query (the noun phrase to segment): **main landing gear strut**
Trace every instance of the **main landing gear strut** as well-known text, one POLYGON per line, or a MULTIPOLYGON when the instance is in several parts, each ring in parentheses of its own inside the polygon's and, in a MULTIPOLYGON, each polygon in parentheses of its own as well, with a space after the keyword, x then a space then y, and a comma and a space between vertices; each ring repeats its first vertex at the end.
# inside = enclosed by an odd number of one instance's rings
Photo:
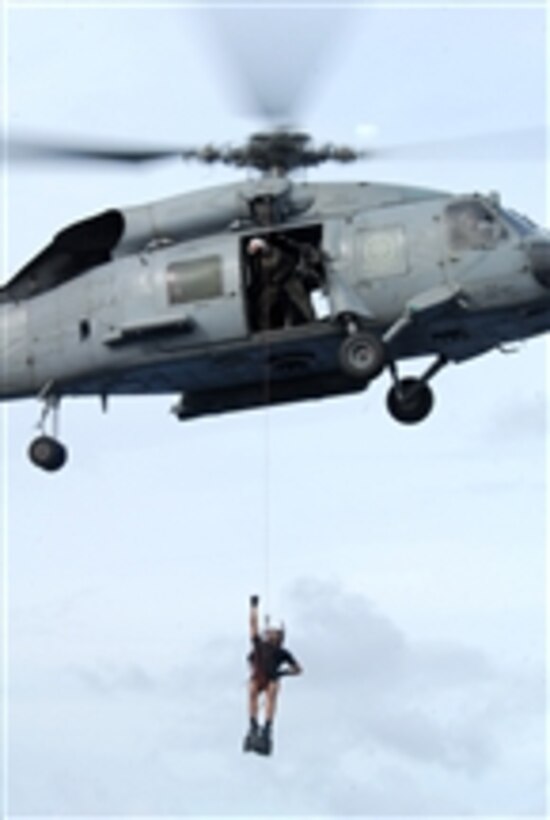
POLYGON ((359 320, 351 314, 344 314, 339 317, 346 334, 339 348, 339 359, 341 370, 350 377, 363 380, 367 383, 378 377, 387 365, 393 383, 387 394, 387 409, 394 419, 405 424, 413 424, 424 420, 431 412, 434 402, 434 395, 428 383, 447 363, 447 359, 441 354, 420 377, 399 377, 396 363, 389 355, 387 343, 392 340, 408 326, 411 320, 407 317, 397 322, 385 337, 381 338, 374 333, 363 329, 359 320))
POLYGON ((29 458, 34 465, 48 472, 56 472, 64 466, 68 457, 68 452, 66 448, 57 438, 59 417, 60 397, 46 393, 41 396, 44 402, 39 422, 37 426, 41 434, 31 442, 28 452, 29 458), (46 429, 47 420, 51 417, 51 434, 47 434, 46 429))

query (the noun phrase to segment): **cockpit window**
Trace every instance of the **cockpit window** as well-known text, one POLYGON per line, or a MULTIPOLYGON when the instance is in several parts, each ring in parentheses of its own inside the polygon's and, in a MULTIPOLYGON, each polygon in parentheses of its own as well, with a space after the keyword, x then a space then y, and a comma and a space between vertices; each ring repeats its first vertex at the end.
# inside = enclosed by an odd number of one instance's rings
POLYGON ((122 212, 111 210, 70 226, 56 235, 51 243, 22 269, 13 278, 6 286, 0 289, 0 302, 19 301, 37 296, 62 284, 80 275, 90 268, 110 260, 112 251, 122 235, 124 228, 124 218, 122 212))
POLYGON ((476 199, 456 201, 447 206, 446 213, 449 235, 449 241, 452 248, 456 250, 480 250, 493 248, 501 240, 507 236, 507 232, 501 221, 497 218, 496 214, 481 201, 476 199))

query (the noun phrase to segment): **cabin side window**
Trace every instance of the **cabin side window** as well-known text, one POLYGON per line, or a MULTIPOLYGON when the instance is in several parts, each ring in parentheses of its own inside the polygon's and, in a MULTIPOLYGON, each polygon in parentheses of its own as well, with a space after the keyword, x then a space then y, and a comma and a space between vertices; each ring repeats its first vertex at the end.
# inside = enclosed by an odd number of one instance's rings
POLYGON ((173 262, 168 265, 166 274, 167 278, 167 290, 169 303, 174 305, 217 298, 223 296, 222 259, 218 254, 190 260, 173 262))
POLYGON ((487 250, 495 247, 499 241, 507 236, 507 231, 494 213, 482 202, 478 200, 463 200, 448 205, 445 212, 450 246, 455 250, 487 250))

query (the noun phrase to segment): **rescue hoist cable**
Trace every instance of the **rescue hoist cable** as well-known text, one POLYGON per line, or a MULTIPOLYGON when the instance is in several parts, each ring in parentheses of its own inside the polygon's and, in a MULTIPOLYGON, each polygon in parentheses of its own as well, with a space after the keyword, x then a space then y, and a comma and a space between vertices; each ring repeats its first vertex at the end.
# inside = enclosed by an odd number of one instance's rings
MULTIPOLYGON (((264 441, 264 525, 263 551, 264 587, 265 612, 269 614, 270 604, 271 548, 270 529, 271 525, 270 506, 270 494, 271 490, 270 473, 270 451, 271 437, 270 418, 271 392, 269 358, 270 346, 267 340, 264 344, 264 433, 263 437, 264 441)), ((266 613, 266 626, 269 618, 266 613)))

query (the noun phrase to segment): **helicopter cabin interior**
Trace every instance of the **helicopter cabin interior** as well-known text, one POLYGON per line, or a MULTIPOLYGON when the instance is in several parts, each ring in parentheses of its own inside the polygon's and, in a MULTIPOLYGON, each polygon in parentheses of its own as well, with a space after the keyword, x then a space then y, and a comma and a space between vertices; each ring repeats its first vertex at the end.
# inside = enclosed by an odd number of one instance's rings
POLYGON ((240 243, 240 257, 248 324, 252 332, 280 329, 307 324, 323 319, 327 312, 327 307, 324 286, 326 281, 325 258, 322 248, 322 225, 316 224, 287 229, 268 230, 262 229, 242 235, 240 243))

